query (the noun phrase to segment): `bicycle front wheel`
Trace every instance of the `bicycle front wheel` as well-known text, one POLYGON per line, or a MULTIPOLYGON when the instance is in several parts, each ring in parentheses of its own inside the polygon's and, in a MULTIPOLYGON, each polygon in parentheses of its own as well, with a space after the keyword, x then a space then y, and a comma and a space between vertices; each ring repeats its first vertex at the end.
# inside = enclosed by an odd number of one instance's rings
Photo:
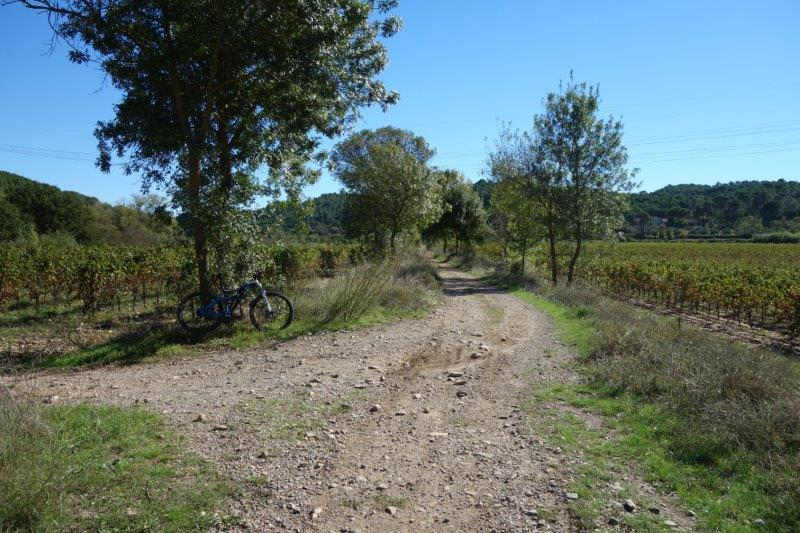
POLYGON ((253 325, 257 330, 264 331, 275 331, 283 329, 289 326, 293 319, 293 307, 289 299, 284 295, 278 292, 268 291, 265 298, 261 296, 254 299, 250 305, 250 319, 253 325))
POLYGON ((223 315, 221 305, 217 304, 215 311, 211 317, 207 316, 202 316, 197 312, 204 307, 208 302, 204 302, 200 292, 194 292, 183 298, 178 306, 177 317, 179 324, 188 332, 194 334, 209 332, 213 330, 219 326, 223 315))

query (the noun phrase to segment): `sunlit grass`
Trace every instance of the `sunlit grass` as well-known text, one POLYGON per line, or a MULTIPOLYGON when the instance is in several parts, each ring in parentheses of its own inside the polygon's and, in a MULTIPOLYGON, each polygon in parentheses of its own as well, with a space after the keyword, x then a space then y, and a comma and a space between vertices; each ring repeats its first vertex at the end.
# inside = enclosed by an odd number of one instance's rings
POLYGON ((224 499, 233 492, 231 486, 205 462, 185 451, 182 441, 169 430, 158 415, 139 409, 82 405, 38 407, 0 398, 0 514, 0 531, 180 531, 208 529, 216 524, 223 525, 227 519, 221 513, 224 499))

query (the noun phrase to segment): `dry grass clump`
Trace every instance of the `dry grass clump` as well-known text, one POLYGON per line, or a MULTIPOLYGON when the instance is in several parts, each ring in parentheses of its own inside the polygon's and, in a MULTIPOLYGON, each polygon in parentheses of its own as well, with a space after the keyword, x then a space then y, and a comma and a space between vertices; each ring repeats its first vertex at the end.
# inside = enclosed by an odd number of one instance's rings
MULTIPOLYGON (((711 332, 681 325, 673 318, 663 317, 608 298, 586 287, 538 288, 554 300, 591 316, 595 330, 584 355, 593 379, 617 393, 625 392, 664 403, 687 420, 687 433, 697 430, 698 448, 711 448, 713 455, 745 450, 757 453, 768 464, 775 454, 793 453, 800 449, 800 363, 782 354, 763 348, 750 346, 711 332)), ((694 454, 700 461, 713 459, 699 449, 694 454)), ((682 441, 689 449, 691 437, 682 441)))
POLYGON ((602 320, 587 357, 594 379, 620 392, 628 392, 665 403, 690 421, 687 431, 697 428, 697 446, 693 446, 689 438, 682 439, 685 454, 702 461, 713 460, 714 456, 742 449, 757 453, 768 463, 773 455, 796 452, 800 443, 800 377, 797 363, 779 354, 752 347, 692 328, 678 328, 674 322, 621 309, 616 305, 614 321, 602 320))
POLYGON ((393 259, 362 264, 342 272, 334 278, 313 280, 293 294, 297 315, 307 317, 320 323, 349 322, 357 320, 369 312, 379 308, 392 312, 421 310, 429 304, 439 284, 438 274, 427 258, 417 253, 407 253, 393 259))

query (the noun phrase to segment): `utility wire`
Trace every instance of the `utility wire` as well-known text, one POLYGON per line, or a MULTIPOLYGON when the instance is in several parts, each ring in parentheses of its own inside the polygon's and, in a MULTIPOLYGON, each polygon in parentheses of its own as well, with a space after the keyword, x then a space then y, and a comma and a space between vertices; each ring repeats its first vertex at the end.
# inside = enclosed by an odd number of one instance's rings
MULTIPOLYGON (((95 163, 96 159, 88 157, 94 155, 90 153, 35 147, 29 147, 17 145, 4 144, 0 144, 0 152, 2 152, 25 156, 32 157, 70 161, 95 163)), ((123 163, 112 163, 112 166, 121 166, 123 163)))

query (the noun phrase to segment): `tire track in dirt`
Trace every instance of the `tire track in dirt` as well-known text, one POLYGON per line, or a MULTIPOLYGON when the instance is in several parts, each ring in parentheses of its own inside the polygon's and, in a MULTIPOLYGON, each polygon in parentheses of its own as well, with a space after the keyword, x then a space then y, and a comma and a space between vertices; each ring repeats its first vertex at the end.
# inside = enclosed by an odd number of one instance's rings
POLYGON ((444 300, 429 317, 349 332, 325 333, 248 351, 214 353, 198 357, 125 367, 108 367, 71 373, 29 375, 16 379, 16 393, 64 400, 146 406, 164 414, 197 453, 213 462, 242 489, 227 511, 240 518, 226 529, 260 531, 575 531, 564 494, 569 478, 562 453, 531 432, 520 406, 533 383, 571 382, 577 378, 565 367, 569 352, 553 338, 549 319, 513 296, 482 284, 461 271, 446 267, 442 269, 444 300), (275 413, 288 405, 292 407, 279 420, 275 413))

